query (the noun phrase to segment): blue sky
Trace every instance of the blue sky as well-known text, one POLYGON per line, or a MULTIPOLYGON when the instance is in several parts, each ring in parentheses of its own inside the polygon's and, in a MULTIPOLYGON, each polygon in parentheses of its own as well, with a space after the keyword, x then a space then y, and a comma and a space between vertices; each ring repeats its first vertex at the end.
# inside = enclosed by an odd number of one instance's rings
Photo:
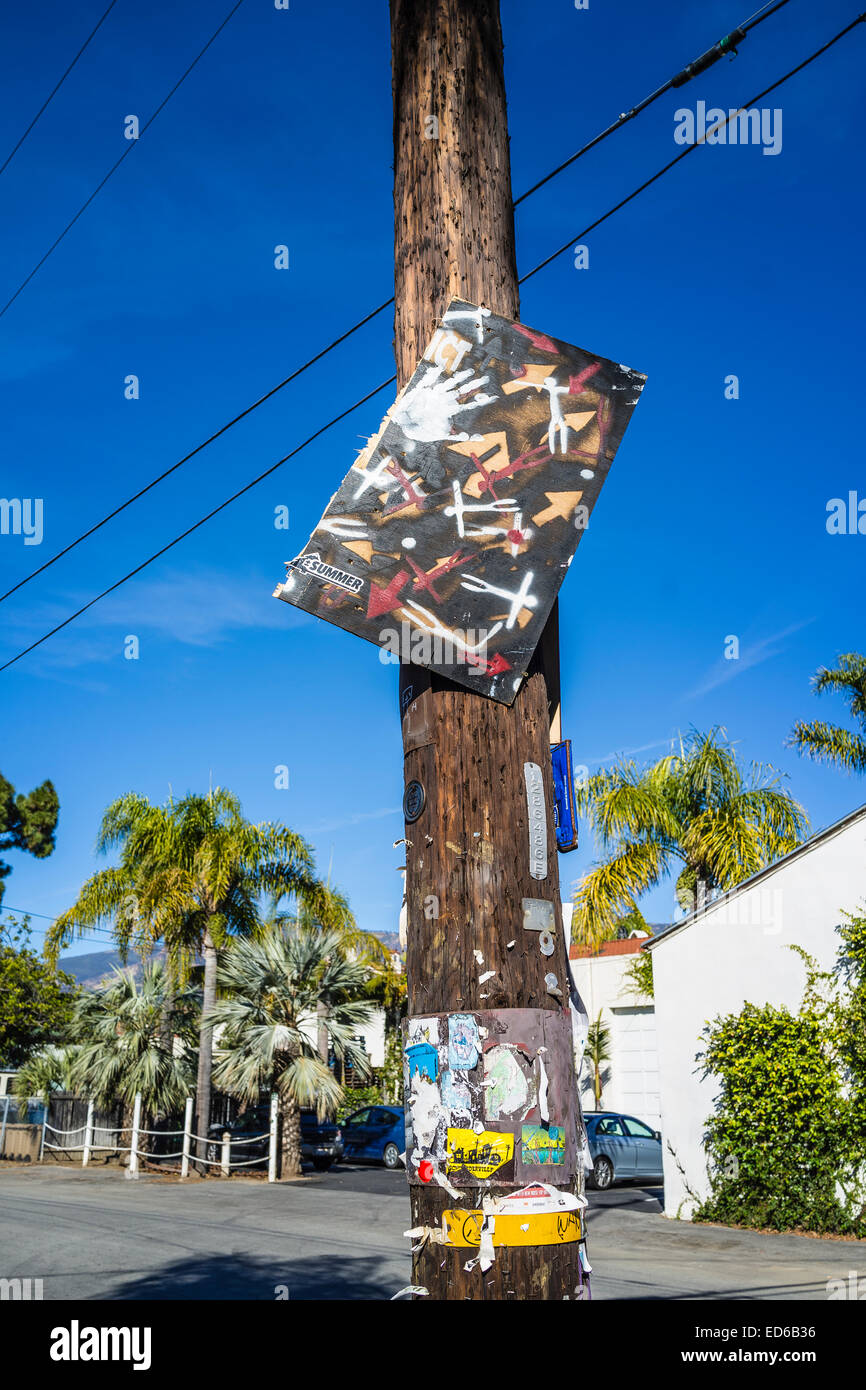
MULTIPOLYGON (((819 828, 864 801, 864 786, 783 747, 793 719, 843 711, 809 693, 809 674, 842 651, 862 649, 865 536, 826 533, 828 499, 866 490, 856 384, 863 381, 863 65, 864 25, 764 103, 783 112, 782 153, 770 157, 754 146, 704 146, 588 238, 589 269, 565 254, 525 286, 523 321, 647 373, 649 381, 561 595, 564 722, 577 763, 594 767, 623 751, 655 759, 679 730, 723 724, 746 758, 774 762, 819 828), (740 638, 740 660, 723 660, 727 635, 740 638), (725 400, 725 377, 739 377, 739 400, 725 400)), ((392 292, 391 112, 387 3, 292 0, 289 12, 248 0, 72 231, 0 321, 4 496, 44 499, 43 544, 0 534, 0 579, 5 590, 392 292), (140 377, 140 400, 124 400, 126 375, 140 377), (275 245, 289 246, 290 269, 274 269, 275 245)), ((385 392, 80 620, 0 676, 1 770, 22 791, 51 776, 62 802, 57 852, 41 863, 15 853, 5 903, 50 916, 66 907, 98 862, 91 851, 102 808, 129 788, 156 799, 217 783, 234 789, 252 819, 281 819, 306 836, 369 930, 394 930, 399 906, 402 772, 395 669, 381 665, 373 647, 270 598, 389 399, 385 392), (274 507, 290 507, 290 531, 274 529, 274 507), (139 637, 140 659, 124 659, 126 635, 139 637), (289 790, 273 786, 278 764, 290 768, 289 790)), ((748 0, 686 5, 502 0, 514 189, 518 194, 750 13, 748 0)), ((124 148, 123 118, 147 119, 229 8, 200 0, 121 1, 0 180, 0 300, 4 303, 124 148)), ((0 609, 0 657, 7 659, 393 372, 389 311, 0 609)), ((518 267, 523 273, 676 155, 674 112, 681 106, 739 107, 856 16, 852 0, 794 1, 751 34, 738 55, 663 99, 526 202, 517 212, 518 267)), ((104 9, 103 3, 47 4, 5 11, 0 46, 0 163, 104 9)), ((588 832, 580 851, 559 861, 565 891, 593 857, 588 832)), ((649 917, 669 917, 670 887, 649 898, 649 917)))

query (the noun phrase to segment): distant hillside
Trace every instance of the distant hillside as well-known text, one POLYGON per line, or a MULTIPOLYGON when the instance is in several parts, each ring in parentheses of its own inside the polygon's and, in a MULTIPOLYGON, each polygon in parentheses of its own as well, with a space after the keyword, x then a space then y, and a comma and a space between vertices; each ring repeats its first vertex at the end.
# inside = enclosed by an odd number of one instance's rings
MULTIPOLYGON (((60 955, 59 967, 74 978, 84 989, 94 990, 112 978, 114 969, 125 969, 137 979, 141 976, 142 960, 133 950, 129 953, 126 968, 122 963, 120 953, 111 949, 72 955, 60 955)), ((399 951, 399 938, 397 932, 378 932, 374 933, 390 951, 399 951)), ((152 959, 164 959, 165 954, 164 947, 154 951, 152 959)))
MULTIPOLYGON (((111 981, 115 969, 125 969, 137 979, 141 976, 142 967, 141 959, 135 952, 130 951, 125 968, 118 950, 104 950, 102 951, 60 956, 58 964, 61 969, 72 977, 84 988, 94 990, 107 981, 111 981)), ((153 952, 153 959, 164 959, 164 948, 153 952)))

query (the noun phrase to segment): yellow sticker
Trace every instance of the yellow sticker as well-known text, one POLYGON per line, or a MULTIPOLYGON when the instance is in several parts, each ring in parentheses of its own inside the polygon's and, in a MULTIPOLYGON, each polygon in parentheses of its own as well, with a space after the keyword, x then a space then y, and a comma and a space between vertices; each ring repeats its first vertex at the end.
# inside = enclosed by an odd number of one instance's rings
MULTIPOLYGON (((496 1215, 493 1219, 492 1242, 494 1246, 522 1246, 551 1245, 578 1241, 581 1237, 580 1216, 577 1211, 496 1215)), ((464 1247, 479 1247, 484 1214, 481 1210, 447 1209, 443 1213, 443 1244, 464 1247)))
POLYGON ((481 1179, 488 1178, 514 1157, 514 1134, 488 1131, 477 1133, 471 1129, 448 1128, 447 1133, 446 1156, 446 1171, 454 1174, 465 1168, 473 1176, 481 1179))

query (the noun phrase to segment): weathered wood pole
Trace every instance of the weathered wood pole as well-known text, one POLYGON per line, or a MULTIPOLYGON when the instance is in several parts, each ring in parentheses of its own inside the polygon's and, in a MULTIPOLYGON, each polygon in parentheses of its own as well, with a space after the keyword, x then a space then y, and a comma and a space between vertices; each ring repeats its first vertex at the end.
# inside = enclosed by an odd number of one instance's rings
MULTIPOLYGON (((549 741, 551 708, 540 652, 511 708, 409 666, 401 667, 401 703, 406 782, 421 781, 427 796, 420 818, 406 827, 407 967, 410 1015, 478 1009, 562 1009, 564 1000, 548 993, 544 975, 554 972, 568 1003, 567 968, 562 927, 549 741), (526 762, 542 768, 547 809, 547 877, 541 882, 530 875, 526 762), (522 908, 523 897, 549 899, 555 911, 555 954, 547 958, 527 944, 522 908), (479 975, 490 969, 497 975, 479 984, 479 975)), ((499 0, 391 0, 395 168, 395 351, 399 387, 409 379, 448 301, 455 295, 515 319, 519 311, 499 0)), ((463 1270, 469 1251, 429 1244, 415 1256, 413 1282, 426 1288, 430 1299, 555 1299, 579 1296, 578 1244, 501 1248, 487 1272, 463 1270)), ((411 1186, 413 1226, 440 1226, 442 1209, 458 1205, 442 1188, 411 1186)), ((468 1188, 465 1205, 474 1206, 480 1194, 468 1188)))

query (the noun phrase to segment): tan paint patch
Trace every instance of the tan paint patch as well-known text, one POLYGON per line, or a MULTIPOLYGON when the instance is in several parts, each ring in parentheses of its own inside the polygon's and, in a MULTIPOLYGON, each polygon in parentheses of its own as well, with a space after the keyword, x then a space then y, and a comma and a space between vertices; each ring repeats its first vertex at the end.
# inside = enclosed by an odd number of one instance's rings
POLYGON ((373 547, 371 541, 344 541, 343 546, 357 555, 368 564, 370 563, 373 551, 373 547))
POLYGON ((556 518, 568 519, 583 495, 583 490, 572 492, 544 492, 551 505, 535 515, 532 519, 536 525, 542 525, 556 518))
POLYGON ((527 364, 524 373, 521 377, 503 383, 502 388, 503 394, 511 394, 522 389, 533 387, 540 389, 544 381, 551 373, 551 368, 549 364, 527 364))
POLYGON ((596 418, 596 410, 581 412, 564 412, 564 419, 571 429, 578 431, 582 430, 590 421, 596 418))
MULTIPOLYGON (((509 465, 510 459, 505 431, 484 435, 480 440, 460 442, 449 446, 449 449, 466 457, 479 457, 495 447, 498 452, 484 462, 484 467, 488 474, 493 474, 509 465)), ((484 479, 480 472, 473 473, 463 487, 464 494, 480 499, 482 486, 484 479)))

